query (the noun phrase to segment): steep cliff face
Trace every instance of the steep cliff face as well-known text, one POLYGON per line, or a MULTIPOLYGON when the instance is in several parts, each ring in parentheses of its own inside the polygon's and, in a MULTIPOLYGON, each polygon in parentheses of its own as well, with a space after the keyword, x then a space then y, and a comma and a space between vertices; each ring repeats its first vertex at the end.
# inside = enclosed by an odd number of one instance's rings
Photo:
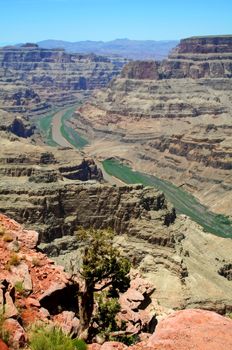
POLYGON ((155 80, 168 79, 193 78, 193 79, 206 78, 232 78, 232 68, 231 64, 232 56, 232 36, 226 36, 224 37, 195 37, 181 40, 179 45, 175 48, 169 56, 168 59, 161 62, 132 62, 126 66, 122 73, 122 77, 136 79, 157 79, 155 80))
POLYGON ((117 188, 104 185, 76 182, 63 184, 59 182, 48 183, 42 182, 32 184, 21 177, 12 181, 2 182, 0 188, 0 211, 16 218, 27 227, 39 229, 41 242, 40 249, 45 252, 67 268, 70 269, 70 262, 78 262, 81 243, 77 241, 74 232, 78 226, 103 228, 113 227, 117 233, 115 242, 136 267, 142 272, 144 277, 154 284, 156 288, 156 296, 163 306, 171 308, 199 307, 224 313, 232 310, 231 289, 231 281, 219 273, 220 268, 230 264, 229 256, 232 248, 230 240, 223 239, 203 232, 201 228, 189 220, 183 217, 175 218, 175 212, 159 191, 134 186, 117 188))
POLYGON ((78 99, 78 92, 84 92, 98 88, 105 87, 113 77, 119 74, 126 60, 122 59, 111 59, 91 54, 87 55, 75 54, 69 54, 61 49, 44 49, 40 48, 35 44, 29 44, 19 47, 6 47, 0 49, 0 108, 12 113, 20 113, 27 116, 38 114, 43 114, 54 106, 62 106, 75 103, 78 99))
POLYGON ((82 90, 98 88, 106 85, 113 76, 118 74, 125 61, 118 59, 118 61, 99 56, 91 55, 69 54, 61 49, 42 49, 35 45, 29 46, 25 46, 19 47, 5 47, 0 50, 0 75, 1 81, 10 83, 11 82, 23 81, 28 84, 41 87, 71 90, 82 90))
POLYGON ((70 261, 78 261, 81 244, 75 237, 75 231, 78 226, 102 228, 112 227, 116 231, 115 242, 131 261, 156 288, 155 294, 162 305, 173 308, 194 307, 201 307, 218 311, 224 313, 232 309, 230 270, 231 263, 230 258, 232 248, 231 240, 217 237, 203 232, 201 228, 185 217, 177 216, 174 209, 161 192, 153 188, 144 188, 140 185, 115 187, 99 183, 95 180, 102 180, 101 172, 90 159, 83 160, 83 155, 75 150, 34 146, 25 140, 9 137, 5 139, 1 133, 0 144, 1 148, 0 167, 0 212, 5 213, 26 226, 38 230, 40 235, 40 248, 66 267, 70 269, 70 261))
POLYGON ((30 187, 35 183, 40 183, 59 182, 64 183, 70 180, 88 181, 89 180, 103 181, 102 173, 93 160, 89 158, 84 158, 83 153, 80 152, 71 148, 56 148, 45 146, 36 146, 31 144, 30 141, 20 139, 12 135, 1 132, 1 138, 0 143, 1 147, 0 166, 1 184, 5 182, 10 182, 20 183, 25 181, 30 183, 30 187))
POLYGON ((189 191, 193 192, 201 201, 215 211, 230 214, 229 206, 232 196, 232 185, 230 173, 232 168, 232 137, 231 133, 232 123, 231 115, 232 89, 232 36, 225 37, 191 38, 182 40, 175 50, 170 54, 167 60, 160 62, 132 62, 125 66, 120 77, 110 83, 109 88, 96 94, 92 101, 79 109, 76 116, 76 128, 81 128, 94 140, 98 139, 92 148, 92 153, 102 157, 117 156, 128 160, 134 168, 151 173, 185 187, 189 191), (104 141, 99 140, 104 134, 104 141))

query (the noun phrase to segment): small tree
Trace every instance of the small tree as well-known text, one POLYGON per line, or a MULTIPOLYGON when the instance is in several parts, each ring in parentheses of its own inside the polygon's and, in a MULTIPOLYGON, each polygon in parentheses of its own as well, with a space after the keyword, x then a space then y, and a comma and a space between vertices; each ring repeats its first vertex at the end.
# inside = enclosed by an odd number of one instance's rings
POLYGON ((94 303, 94 293, 101 292, 107 288, 109 289, 112 296, 118 296, 118 292, 125 291, 129 285, 129 281, 128 274, 130 270, 130 265, 129 261, 121 256, 119 250, 113 246, 113 232, 109 230, 102 230, 90 229, 86 230, 82 229, 77 232, 78 239, 82 240, 87 243, 83 251, 82 264, 79 272, 82 283, 80 287, 79 296, 80 337, 84 339, 88 338, 93 319, 94 303))

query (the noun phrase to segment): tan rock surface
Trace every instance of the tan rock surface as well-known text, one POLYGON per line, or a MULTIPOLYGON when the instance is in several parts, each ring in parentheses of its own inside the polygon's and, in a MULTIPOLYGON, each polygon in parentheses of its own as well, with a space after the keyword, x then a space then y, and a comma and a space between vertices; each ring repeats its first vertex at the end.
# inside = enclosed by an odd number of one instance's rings
MULTIPOLYGON (((78 249, 80 245, 73 234, 77 226, 113 227, 119 235, 115 241, 136 266, 156 288, 156 294, 162 305, 168 308, 202 307, 224 313, 231 309, 231 282, 227 277, 226 266, 232 263, 230 259, 232 250, 231 241, 213 236, 202 231, 200 227, 188 219, 179 217, 175 219, 173 209, 160 192, 154 189, 145 189, 140 186, 132 186, 114 187, 87 182, 86 184, 63 177, 73 172, 69 165, 70 157, 73 157, 75 167, 82 164, 81 155, 73 150, 52 150, 48 148, 50 156, 46 160, 46 171, 58 172, 57 181, 51 182, 29 182, 28 169, 35 169, 39 172, 43 171, 44 165, 39 163, 44 152, 42 147, 29 145, 25 140, 25 163, 19 163, 21 153, 19 149, 20 141, 12 142, 8 139, 3 138, 0 142, 4 143, 6 152, 2 154, 0 169, 6 175, 1 178, 0 189, 0 210, 23 223, 29 228, 33 227, 40 231, 40 237, 43 242, 40 247, 50 255, 56 256, 59 263, 69 268, 71 260, 78 264, 78 249), (168 227, 165 223, 166 219, 170 220, 168 227), (217 272, 222 269, 226 272, 221 274, 217 272), (147 207, 144 203, 154 203, 147 207), (208 294, 204 293, 207 287, 208 294)), ((33 246, 34 238, 26 241, 33 246)), ((82 170, 81 165, 78 172, 82 170)))
MULTIPOLYGON (((83 54, 70 54, 61 49, 54 49, 52 50, 39 48, 37 45, 25 45, 21 47, 6 47, 0 49, 0 89, 0 110, 4 110, 17 115, 19 113, 25 116, 39 115, 51 111, 53 106, 60 107, 66 105, 72 105, 78 101, 80 91, 84 94, 90 90, 103 87, 107 85, 111 78, 119 73, 126 60, 120 58, 110 59, 92 54, 87 55, 83 54)), ((17 125, 18 130, 20 125, 17 125)))
POLYGON ((152 174, 181 186, 191 192, 214 211, 231 215, 230 204, 232 197, 232 183, 231 179, 232 157, 231 109, 232 93, 231 65, 232 57, 232 37, 228 37, 224 42, 224 38, 202 39, 195 38, 182 41, 175 51, 164 62, 130 62, 124 69, 120 77, 111 82, 108 88, 95 94, 92 101, 79 108, 72 124, 92 140, 92 144, 85 149, 90 154, 104 159, 113 156, 126 160, 134 169, 152 174))

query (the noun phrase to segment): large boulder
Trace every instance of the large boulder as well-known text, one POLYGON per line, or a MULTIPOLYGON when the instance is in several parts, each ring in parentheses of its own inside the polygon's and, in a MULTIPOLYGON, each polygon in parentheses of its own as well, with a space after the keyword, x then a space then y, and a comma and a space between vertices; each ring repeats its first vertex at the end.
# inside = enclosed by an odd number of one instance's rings
MULTIPOLYGON (((155 350, 223 350, 227 350, 232 349, 232 320, 219 315, 213 312, 194 309, 196 310, 190 309, 188 310, 178 311, 169 316, 158 324, 155 332, 147 342, 145 347, 140 347, 145 350, 150 347, 155 350)), ((139 348, 134 348, 134 350, 139 349, 139 348)))

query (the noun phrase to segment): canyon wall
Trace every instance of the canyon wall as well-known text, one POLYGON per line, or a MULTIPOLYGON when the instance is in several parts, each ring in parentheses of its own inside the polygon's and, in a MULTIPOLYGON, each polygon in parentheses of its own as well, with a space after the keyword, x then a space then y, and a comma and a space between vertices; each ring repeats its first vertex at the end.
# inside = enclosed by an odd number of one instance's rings
POLYGON ((20 113, 26 116, 44 113, 55 105, 59 107, 75 103, 78 99, 78 92, 86 92, 93 89, 105 87, 113 77, 119 74, 126 60, 118 58, 111 59, 93 54, 70 54, 61 49, 44 49, 40 48, 35 44, 25 44, 20 47, 9 46, 0 49, 0 109, 13 113, 20 113))
POLYGON ((101 172, 91 159, 82 159, 83 155, 76 150, 60 148, 42 147, 31 145, 28 140, 21 140, 13 136, 4 137, 1 133, 0 144, 2 151, 0 161, 0 212, 4 213, 22 223, 25 227, 35 229, 39 232, 40 244, 39 248, 68 269, 72 261, 76 266, 79 258, 79 249, 84 244, 76 239, 75 231, 80 227, 113 228, 115 232, 115 243, 130 260, 155 287, 155 296, 163 306, 170 308, 198 307, 217 311, 221 313, 229 312, 232 308, 231 289, 231 267, 230 254, 232 247, 231 240, 205 233, 199 226, 184 216, 176 216, 175 210, 162 193, 154 188, 145 188, 140 185, 117 187, 99 183, 102 179, 101 172))
POLYGON ((159 62, 151 61, 139 61, 131 62, 125 66, 120 76, 111 82, 108 88, 95 94, 91 102, 87 103, 78 110, 73 125, 94 140, 92 149, 88 148, 88 152, 103 158, 113 156, 121 158, 136 169, 169 180, 191 192, 213 211, 231 215, 229 207, 232 197, 231 171, 232 167, 232 68, 232 35, 223 37, 197 37, 181 40, 180 44, 172 51, 167 60, 159 62))

